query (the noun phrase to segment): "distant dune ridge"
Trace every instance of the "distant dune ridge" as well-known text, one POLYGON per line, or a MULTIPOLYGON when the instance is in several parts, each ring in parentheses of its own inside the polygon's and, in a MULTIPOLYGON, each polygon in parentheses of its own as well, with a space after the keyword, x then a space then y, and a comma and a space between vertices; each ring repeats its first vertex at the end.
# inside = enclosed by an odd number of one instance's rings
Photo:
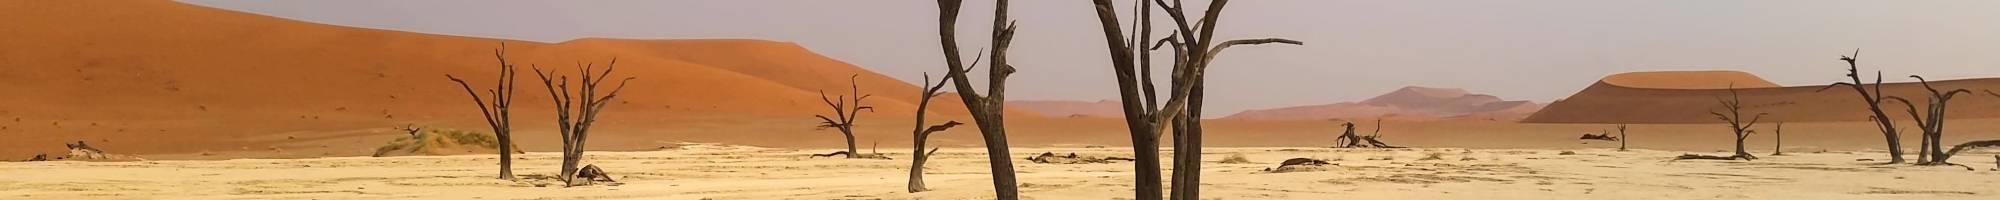
POLYGON ((1114 100, 1101 100, 1093 102, 1085 101, 1053 100, 1025 100, 1023 101, 1011 101, 1007 104, 1019 109, 1023 109, 1038 113, 1045 117, 1086 117, 1119 118, 1123 118, 1123 109, 1120 101, 1114 100))
POLYGON ((1325 120, 1329 119, 1346 120, 1375 119, 1379 118, 1411 120, 1466 119, 1509 121, 1516 120, 1540 108, 1540 105, 1529 101, 1508 101, 1492 95, 1474 94, 1462 89, 1409 86, 1359 102, 1345 102, 1329 104, 1278 108, 1245 111, 1225 117, 1225 119, 1270 120, 1325 120))
MULTIPOLYGON (((1825 85, 1813 85, 1782 87, 1745 72, 1729 71, 1669 71, 1665 72, 1637 72, 1610 75, 1565 99, 1550 103, 1547 107, 1523 120, 1530 123, 1714 123, 1719 122, 1707 112, 1720 109, 1716 99, 1729 97, 1727 88, 1733 85, 1738 89, 1748 113, 1770 113, 1766 121, 1818 122, 1829 121, 1867 121, 1871 115, 1856 92, 1846 87, 1837 87, 1819 91, 1825 85)), ((2000 117, 2000 100, 1981 92, 1957 96, 1951 103, 1947 118, 1954 119, 1990 118, 2000 117)), ((1887 91, 1886 95, 1909 98, 1921 108, 1929 96, 1923 87, 1905 74, 1884 74, 1886 80, 1881 89, 1887 91)), ((1975 91, 2000 87, 2000 79, 1983 78, 1956 80, 1932 80, 1931 84, 1941 90, 1964 89, 1975 91)), ((1895 120, 1909 120, 1906 107, 1899 103, 1884 101, 1883 109, 1895 120)), ((1839 76, 1844 69, 1830 64, 1826 69, 1828 83, 1847 78, 1839 76)), ((1873 82, 1872 74, 1865 74, 1863 80, 1873 82)))

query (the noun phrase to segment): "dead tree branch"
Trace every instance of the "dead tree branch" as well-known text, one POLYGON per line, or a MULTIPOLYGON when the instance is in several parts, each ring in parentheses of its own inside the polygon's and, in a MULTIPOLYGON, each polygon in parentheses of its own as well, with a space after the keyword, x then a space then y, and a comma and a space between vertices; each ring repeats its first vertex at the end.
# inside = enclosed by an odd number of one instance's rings
POLYGON ((511 170, 511 155, 513 151, 511 139, 510 112, 510 106, 513 101, 517 68, 512 64, 508 63, 504 54, 505 46, 503 42, 500 48, 494 50, 494 56, 498 60, 499 74, 494 89, 486 90, 492 100, 491 104, 487 103, 467 82, 450 74, 446 74, 448 79, 460 85, 480 110, 483 117, 497 138, 499 155, 499 179, 511 180, 516 179, 511 170))

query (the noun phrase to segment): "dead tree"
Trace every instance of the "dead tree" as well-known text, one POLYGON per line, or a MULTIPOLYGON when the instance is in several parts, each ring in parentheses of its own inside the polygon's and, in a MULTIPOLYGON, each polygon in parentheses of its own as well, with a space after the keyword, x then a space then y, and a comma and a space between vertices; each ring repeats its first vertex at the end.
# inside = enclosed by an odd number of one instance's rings
POLYGON ((622 78, 609 93, 600 93, 599 88, 615 68, 617 59, 613 58, 601 72, 594 70, 594 63, 577 65, 580 86, 572 93, 567 75, 557 75, 554 70, 545 72, 538 67, 530 65, 544 84, 557 112, 558 131, 562 140, 562 162, 560 178, 568 186, 589 185, 591 179, 578 179, 578 167, 583 156, 590 128, 597 121, 597 117, 610 103, 633 77, 622 78))
POLYGON ((1126 36, 1111 0, 1094 0, 1093 4, 1103 31, 1119 87, 1127 126, 1132 135, 1135 154, 1136 187, 1135 199, 1160 199, 1163 190, 1160 186, 1158 148, 1159 137, 1169 122, 1178 122, 1175 137, 1176 158, 1173 199, 1190 199, 1198 196, 1201 137, 1200 118, 1201 91, 1205 69, 1222 50, 1232 46, 1278 43, 1303 44, 1297 41, 1277 38, 1236 40, 1214 43, 1213 36, 1221 12, 1228 0, 1212 0, 1205 16, 1198 22, 1191 23, 1179 3, 1169 4, 1165 0, 1140 1, 1131 25, 1137 29, 1131 39, 1126 36), (1161 41, 1174 50, 1171 86, 1166 103, 1161 108, 1152 89, 1150 57, 1151 17, 1150 10, 1156 3, 1175 23, 1175 32, 1161 41))
MULTIPOLYGON (((449 74, 446 75, 448 79, 459 84, 478 107, 487 123, 494 133, 498 143, 499 159, 499 179, 511 180, 516 179, 511 170, 511 155, 513 151, 511 139, 510 106, 513 101, 517 68, 513 65, 508 63, 504 54, 504 42, 500 48, 494 51, 495 57, 498 61, 499 73, 495 88, 486 90, 487 95, 491 98, 492 102, 488 103, 463 80, 449 74)), ((410 134, 415 137, 416 131, 415 127, 411 126, 410 134)))
POLYGON ((1626 145, 1629 138, 1626 134, 1626 124, 1620 124, 1616 127, 1620 134, 1618 141, 1620 142, 1620 146, 1619 151, 1626 151, 1627 147, 1626 145))
MULTIPOLYGON (((1955 165, 1965 167, 1969 170, 1973 170, 1971 167, 1948 162, 1948 159, 1953 156, 1966 150, 1977 148, 1996 147, 2000 147, 2000 140, 1982 140, 1980 141, 1972 141, 1956 145, 1948 151, 1935 156, 1929 165, 1955 165)), ((2000 165, 2000 155, 1996 155, 1996 165, 2000 165)))
POLYGON ((1739 96, 1735 88, 1731 87, 1728 90, 1730 94, 1730 99, 1724 99, 1718 98, 1719 102, 1726 111, 1726 112, 1711 111, 1710 113, 1728 124, 1732 130, 1735 137, 1735 151, 1734 155, 1727 157, 1701 156, 1692 156, 1684 155, 1679 159, 1712 159, 1721 158, 1724 160, 1732 160, 1736 159, 1749 160, 1753 160, 1757 158, 1746 150, 1744 143, 1749 136, 1753 135, 1755 131, 1751 129, 1766 113, 1758 113, 1750 117, 1747 123, 1744 122, 1745 117, 1742 112, 1743 106, 1739 96))
POLYGON ((913 193, 927 191, 923 178, 923 168, 927 160, 940 148, 933 148, 928 152, 924 151, 927 139, 931 134, 944 131, 961 124, 960 122, 952 121, 926 128, 926 111, 931 98, 944 94, 940 91, 950 79, 948 76, 939 80, 935 85, 930 82, 930 76, 926 73, 924 77, 924 90, 915 113, 915 126, 913 130, 913 146, 912 163, 908 183, 908 192, 913 193))
POLYGON ((1774 131, 1774 152, 1771 156, 1779 156, 1783 155, 1782 150, 1782 128, 1785 122, 1778 122, 1774 131))
POLYGON ((1015 29, 1012 20, 1007 17, 1008 0, 999 0, 995 2, 994 20, 992 24, 991 39, 992 48, 988 53, 992 58, 989 65, 987 96, 980 95, 974 88, 967 74, 970 69, 963 63, 956 39, 956 22, 963 0, 938 0, 940 12, 939 23, 940 44, 948 70, 946 79, 951 79, 955 89, 982 134, 988 156, 996 199, 1005 200, 1018 199, 1018 192, 1012 160, 1008 148, 1004 119, 1004 95, 1006 78, 1015 72, 1015 68, 1007 63, 1007 51, 1012 40, 1015 29))
POLYGON ((1943 133, 1945 115, 1948 110, 1948 102, 1959 94, 1970 94, 1970 90, 1960 89, 1945 91, 1941 91, 1933 87, 1921 76, 1913 75, 1911 77, 1919 80, 1920 84, 1931 94, 1923 115, 1919 115, 1917 108, 1909 99, 1893 96, 1886 97, 1886 99, 1900 102, 1908 108, 1909 113, 1920 130, 1920 139, 1918 165, 1937 165, 1945 163, 1939 163, 1934 160, 1944 154, 1942 147, 1941 137, 1943 133))
POLYGON ((1351 122, 1345 122, 1341 125, 1343 126, 1343 131, 1341 135, 1337 137, 1335 147, 1344 148, 1353 148, 1364 147, 1361 137, 1355 134, 1354 124, 1351 122))
MULTIPOLYGON (((835 117, 828 117, 824 115, 813 115, 823 121, 817 127, 822 129, 831 128, 836 129, 843 134, 847 146, 846 157, 851 159, 862 158, 887 158, 876 154, 860 154, 857 150, 854 135, 852 129, 859 113, 864 110, 872 112, 874 108, 861 103, 873 94, 867 95, 859 94, 857 75, 851 75, 850 80, 853 96, 842 95, 832 98, 827 97, 823 90, 819 92, 824 104, 834 111, 835 117), (853 102, 850 108, 849 101, 853 102)), ((834 154, 841 154, 839 151, 834 154)))
POLYGON ((1878 129, 1884 136, 1891 159, 1888 163, 1904 163, 1903 154, 1895 124, 1880 107, 1883 101, 1883 96, 1881 88, 1882 76, 1879 70, 1873 92, 1863 86, 1858 74, 1858 67, 1857 63, 1858 53, 1858 48, 1852 56, 1844 55, 1839 59, 1850 65, 1846 76, 1851 78, 1851 82, 1838 82, 1825 86, 1817 91, 1824 91, 1836 86, 1847 85, 1858 93, 1873 115, 1868 118, 1876 122, 1878 129))

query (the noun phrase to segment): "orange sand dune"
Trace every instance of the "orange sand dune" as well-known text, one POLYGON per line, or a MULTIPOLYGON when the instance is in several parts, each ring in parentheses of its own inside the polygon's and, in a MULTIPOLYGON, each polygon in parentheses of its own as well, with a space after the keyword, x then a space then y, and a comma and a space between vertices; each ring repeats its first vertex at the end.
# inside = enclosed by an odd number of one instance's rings
POLYGON ((1496 96, 1470 93, 1462 89, 1450 88, 1437 88, 1409 86, 1362 101, 1243 111, 1224 118, 1231 119, 1258 120, 1324 120, 1328 119, 1347 120, 1385 118, 1389 119, 1410 120, 1464 119, 1514 121, 1538 109, 1541 105, 1527 101, 1506 101, 1496 96))
MULTIPOLYGON (((827 112, 816 92, 823 89, 831 95, 848 94, 847 77, 856 74, 875 111, 866 115, 903 116, 913 111, 917 87, 806 50, 791 43, 753 40, 645 40, 586 39, 556 44, 427 34, 324 25, 164 1, 0 1, 0 24, 8 24, 0 39, 0 93, 10 94, 0 102, 0 135, 16 135, 0 142, 0 156, 15 156, 59 150, 61 141, 88 140, 115 152, 182 153, 241 150, 331 148, 342 145, 373 146, 394 133, 377 129, 404 123, 431 124, 477 130, 485 127, 465 93, 443 75, 463 76, 481 89, 491 87, 496 70, 492 50, 505 42, 509 59, 522 68, 515 114, 516 127, 531 133, 549 130, 551 115, 548 95, 528 67, 532 65, 573 77, 579 62, 602 65, 618 57, 616 77, 636 77, 600 121, 608 130, 639 130, 729 123, 738 118, 783 118, 788 124, 760 133, 711 133, 730 135, 813 133, 811 115, 827 112)), ((628 142, 640 143, 687 134, 635 131, 603 136, 607 138, 647 138, 628 142)), ((965 113, 955 97, 946 94, 933 108, 948 117, 965 113)), ((522 144, 532 149, 551 144, 532 137, 522 144)))
POLYGON ((1080 101, 1054 100, 1020 100, 1018 101, 1011 101, 1006 104, 1018 109, 1023 109, 1037 113, 1044 117, 1074 118, 1085 117, 1118 118, 1123 118, 1123 106, 1118 100, 1080 101))
MULTIPOLYGON (((1845 86, 1820 91, 1823 85, 1779 87, 1747 73, 1706 71, 1702 72, 1642 72, 1611 75, 1564 100, 1554 102, 1523 121, 1533 123, 1719 123, 1709 112, 1721 110, 1717 98, 1728 98, 1728 84, 1734 82, 1748 113, 1770 113, 1764 121, 1867 121, 1871 115, 1856 92, 1845 86)), ((2000 79, 1981 79, 1949 80, 1934 81, 1930 84, 1941 90, 1968 89, 1976 93, 1959 95, 1951 101, 1948 118, 1960 119, 2000 117, 2000 104, 2000 100, 1979 91, 1991 88, 2000 88, 2000 79)), ((1888 96, 1898 96, 1910 99, 1921 108, 1930 95, 1920 84, 1912 82, 1899 82, 1880 85, 1888 96)), ((1905 105, 1891 101, 1882 106, 1884 111, 1890 113, 1892 120, 1911 120, 1905 105)), ((1889 75, 1891 80, 1915 80, 1894 75, 1889 75)))

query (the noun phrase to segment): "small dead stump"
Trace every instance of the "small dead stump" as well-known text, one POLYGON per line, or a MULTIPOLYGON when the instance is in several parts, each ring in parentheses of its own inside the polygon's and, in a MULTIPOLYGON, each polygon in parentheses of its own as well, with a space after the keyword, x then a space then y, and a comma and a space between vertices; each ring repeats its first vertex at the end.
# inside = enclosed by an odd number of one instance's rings
POLYGON ((600 168, 593 165, 587 165, 579 169, 575 178, 577 182, 572 185, 573 186, 593 185, 596 182, 611 182, 615 186, 616 181, 600 168))
POLYGON ((1271 173, 1282 173, 1301 172, 1324 171, 1330 170, 1325 167, 1329 165, 1338 166, 1338 164, 1331 163, 1324 160, 1304 158, 1292 158, 1281 162, 1281 165, 1275 168, 1269 168, 1262 170, 1271 173))
POLYGON ((813 154, 809 155, 809 158, 831 157, 838 156, 848 157, 852 159, 871 159, 892 160, 892 158, 880 153, 866 154, 856 154, 845 151, 837 151, 832 153, 820 154, 813 154))
POLYGON ((1076 154, 1072 153, 1065 155, 1057 155, 1050 152, 1045 152, 1045 153, 1026 159, 1032 162, 1042 164, 1099 164, 1112 163, 1115 161, 1131 161, 1134 160, 1130 158, 1110 157, 1080 156, 1076 154))

